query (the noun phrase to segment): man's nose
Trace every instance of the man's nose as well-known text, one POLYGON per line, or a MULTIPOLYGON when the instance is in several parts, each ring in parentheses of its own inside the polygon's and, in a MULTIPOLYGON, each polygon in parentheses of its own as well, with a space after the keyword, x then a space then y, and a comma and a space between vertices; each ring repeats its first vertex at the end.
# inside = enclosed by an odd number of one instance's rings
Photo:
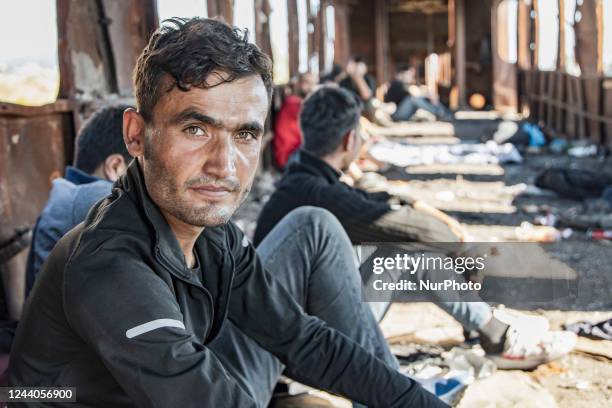
POLYGON ((235 165, 237 152, 236 151, 236 147, 230 137, 225 135, 219 135, 213 143, 205 161, 203 170, 207 174, 214 176, 219 179, 225 179, 236 174, 236 167, 235 165))

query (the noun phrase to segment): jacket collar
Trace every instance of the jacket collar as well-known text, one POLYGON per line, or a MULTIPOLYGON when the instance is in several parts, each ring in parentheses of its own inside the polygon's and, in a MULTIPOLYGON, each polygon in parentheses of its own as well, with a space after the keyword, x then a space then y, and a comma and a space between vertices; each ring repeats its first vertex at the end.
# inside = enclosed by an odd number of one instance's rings
POLYGON ((295 162, 290 164, 288 170, 289 175, 292 173, 307 172, 324 178, 331 184, 337 183, 342 175, 342 173, 331 166, 324 161, 303 149, 299 151, 299 155, 295 162))
MULTIPOLYGON (((159 208, 150 197, 147 191, 143 173, 137 160, 133 160, 128 167, 126 174, 117 181, 116 186, 122 189, 136 201, 143 210, 146 218, 154 232, 154 247, 156 260, 185 280, 192 281, 191 274, 187 267, 184 256, 175 235, 159 208)), ((196 242, 196 250, 200 256, 204 252, 198 249, 204 244, 213 244, 219 263, 223 263, 222 259, 227 244, 220 233, 213 228, 206 228, 196 242)))
POLYGON ((103 180, 103 179, 93 176, 75 167, 71 166, 67 166, 65 173, 65 179, 76 185, 86 184, 97 181, 103 180))

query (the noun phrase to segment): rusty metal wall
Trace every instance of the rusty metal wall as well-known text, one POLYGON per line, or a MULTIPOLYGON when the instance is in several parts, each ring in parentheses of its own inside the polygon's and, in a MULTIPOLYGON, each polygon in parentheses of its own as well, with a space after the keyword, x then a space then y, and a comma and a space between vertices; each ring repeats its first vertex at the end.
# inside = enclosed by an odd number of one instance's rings
MULTIPOLYGON (((0 244, 4 243, 14 235, 16 227, 32 227, 47 199, 52 180, 63 175, 65 166, 72 162, 74 139, 78 128, 84 119, 97 107, 132 98, 132 68, 150 33, 158 25, 154 0, 56 0, 58 34, 58 59, 60 71, 60 86, 58 99, 55 103, 38 107, 27 107, 0 102, 0 244)), ((3 277, 14 279, 23 274, 27 250, 23 250, 5 265, 0 265, 3 277)), ((14 306, 8 316, 13 319, 18 318, 20 309, 14 306)), ((19 294, 10 303, 14 304, 19 294)))
POLYGON ((72 139, 73 130, 70 104, 63 102, 59 102, 40 108, 29 108, 8 104, 0 104, 0 230, 10 231, 20 226, 33 224, 47 198, 48 192, 53 179, 63 174, 64 167, 73 150, 72 139))
POLYGON ((0 230, 4 234, 19 225, 32 225, 47 198, 51 179, 62 175, 65 165, 71 162, 74 136, 86 115, 98 106, 115 102, 121 97, 130 97, 132 93, 131 79, 133 66, 157 20, 154 0, 57 0, 58 46, 60 73, 60 88, 58 102, 40 107, 30 107, 8 104, 0 104, 0 149, 2 160, 0 164, 0 230))

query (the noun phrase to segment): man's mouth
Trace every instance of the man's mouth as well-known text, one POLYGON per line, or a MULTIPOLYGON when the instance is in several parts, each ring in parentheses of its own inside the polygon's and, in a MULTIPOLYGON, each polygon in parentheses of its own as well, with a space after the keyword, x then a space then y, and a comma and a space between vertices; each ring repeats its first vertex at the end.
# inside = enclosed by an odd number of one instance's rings
POLYGON ((226 187, 210 185, 201 185, 195 186, 189 188, 209 201, 220 201, 228 197, 233 194, 234 190, 226 187))

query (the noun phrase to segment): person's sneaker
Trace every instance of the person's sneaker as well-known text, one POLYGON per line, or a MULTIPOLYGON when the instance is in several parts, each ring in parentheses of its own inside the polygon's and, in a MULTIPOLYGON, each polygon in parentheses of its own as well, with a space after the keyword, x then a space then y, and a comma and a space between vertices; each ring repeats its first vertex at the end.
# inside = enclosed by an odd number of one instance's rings
POLYGON ((541 316, 531 315, 508 310, 504 308, 497 308, 493 310, 493 316, 498 320, 508 325, 537 334, 542 334, 549 330, 549 320, 541 316))
POLYGON ((513 369, 528 370, 533 369, 540 365, 557 359, 569 353, 574 347, 578 337, 573 333, 565 331, 549 331, 548 321, 543 317, 509 313, 501 309, 494 312, 495 317, 505 322, 509 327, 506 333, 503 350, 500 354, 487 355, 495 363, 499 369, 513 369))

